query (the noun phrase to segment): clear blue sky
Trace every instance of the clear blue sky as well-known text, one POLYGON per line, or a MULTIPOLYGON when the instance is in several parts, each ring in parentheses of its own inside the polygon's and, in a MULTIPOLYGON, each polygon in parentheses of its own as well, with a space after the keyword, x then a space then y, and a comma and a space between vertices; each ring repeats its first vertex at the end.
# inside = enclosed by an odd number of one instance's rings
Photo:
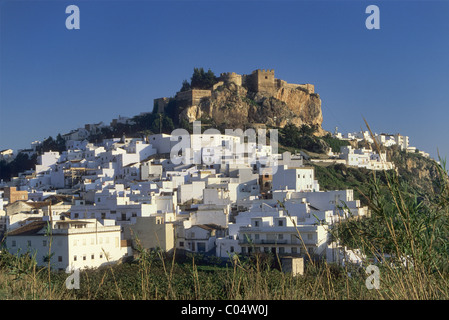
POLYGON ((30 142, 70 131, 85 124, 103 121, 107 123, 120 115, 131 116, 152 110, 154 98, 174 95, 184 79, 189 79, 195 66, 210 69, 217 74, 224 72, 250 73, 254 69, 275 69, 275 77, 294 83, 312 83, 321 97, 324 119, 323 128, 332 132, 337 125, 340 132, 357 131, 364 127, 363 116, 367 119, 373 131, 409 135, 411 144, 435 157, 437 148, 443 156, 449 155, 449 9, 448 1, 233 1, 66 1, 0 1, 0 149, 29 148, 30 142), (365 7, 375 3, 380 9, 380 30, 367 30, 365 26, 365 7), (80 30, 67 30, 65 7, 75 3, 80 9, 80 30))

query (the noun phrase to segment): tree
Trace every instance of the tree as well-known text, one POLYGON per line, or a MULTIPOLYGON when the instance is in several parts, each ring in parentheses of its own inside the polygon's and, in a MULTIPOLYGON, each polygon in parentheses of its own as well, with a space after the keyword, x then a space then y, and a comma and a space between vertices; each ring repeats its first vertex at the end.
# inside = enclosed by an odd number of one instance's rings
POLYGON ((192 76, 190 85, 192 89, 209 89, 215 84, 219 81, 218 80, 214 73, 209 69, 207 73, 205 72, 203 68, 194 68, 194 71, 192 76))
POLYGON ((192 88, 191 87, 190 83, 186 80, 185 79, 182 83, 182 88, 181 86, 180 92, 183 92, 188 91, 192 88))
POLYGON ((50 136, 46 139, 44 139, 40 147, 38 147, 38 151, 41 155, 42 154, 45 152, 53 151, 57 151, 58 149, 58 145, 57 143, 52 136, 50 136))
POLYGON ((37 163, 37 154, 35 154, 30 158, 27 154, 23 153, 19 153, 14 160, 8 163, 4 161, 0 161, 0 179, 8 181, 13 177, 17 176, 21 173, 27 170, 33 169, 37 163))
POLYGON ((9 163, 8 163, 4 160, 0 160, 0 180, 9 180, 11 177, 11 167, 9 163))
POLYGON ((154 133, 161 133, 159 132, 166 133, 171 133, 174 129, 174 124, 171 118, 164 114, 156 114, 152 121, 150 130, 154 133))
POLYGON ((286 147, 290 147, 302 149, 313 152, 320 153, 326 153, 328 148, 327 143, 319 139, 312 134, 317 130, 317 126, 311 125, 313 126, 305 125, 305 124, 298 128, 295 124, 288 124, 280 130, 280 134, 279 139, 280 144, 286 147))
POLYGON ((65 141, 62 137, 61 134, 58 134, 56 138, 56 144, 57 148, 56 150, 60 152, 66 151, 66 145, 65 141))

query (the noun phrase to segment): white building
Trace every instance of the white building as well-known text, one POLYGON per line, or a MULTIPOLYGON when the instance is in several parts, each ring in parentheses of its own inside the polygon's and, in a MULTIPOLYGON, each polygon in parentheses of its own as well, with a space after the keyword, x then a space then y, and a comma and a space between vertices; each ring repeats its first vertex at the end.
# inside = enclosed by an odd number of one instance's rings
POLYGON ((282 190, 305 191, 319 191, 319 184, 317 180, 315 180, 313 167, 289 167, 286 165, 279 165, 276 172, 273 176, 272 185, 272 190, 282 190))
POLYGON ((35 257, 38 266, 48 266, 49 252, 51 257, 50 263, 51 267, 55 269, 64 270, 68 267, 83 269, 88 268, 94 268, 111 263, 115 263, 121 259, 131 255, 131 249, 126 241, 121 241, 120 226, 116 226, 113 220, 105 220, 101 223, 95 219, 87 219, 83 220, 69 220, 55 221, 50 224, 51 228, 47 230, 47 224, 50 221, 36 221, 15 230, 7 234, 6 242, 6 246, 9 252, 15 254, 28 252, 35 257))
POLYGON ((307 253, 315 257, 325 255, 329 234, 326 226, 322 225, 308 225, 298 224, 297 218, 293 216, 288 217, 281 214, 276 217, 260 217, 251 219, 251 225, 239 228, 239 244, 242 249, 243 254, 254 252, 261 252, 279 254, 288 254, 305 256, 307 253))
POLYGON ((204 181, 192 181, 189 183, 185 184, 181 184, 178 189, 178 203, 182 204, 188 201, 195 200, 202 200, 203 198, 203 190, 204 190, 206 186, 206 182, 204 181))
POLYGON ((203 253, 212 252, 215 254, 216 243, 215 242, 217 237, 223 237, 225 234, 225 230, 223 227, 213 224, 201 224, 197 225, 193 225, 190 227, 180 231, 177 235, 177 246, 182 249, 193 252, 201 252, 203 253))
POLYGON ((409 146, 409 137, 407 136, 403 136, 398 133, 393 136, 394 138, 395 143, 399 146, 401 150, 407 150, 407 149, 409 146))
POLYGON ((354 149, 350 146, 345 146, 340 148, 340 158, 345 160, 346 165, 351 166, 373 170, 390 170, 394 168, 394 163, 386 161, 386 152, 381 152, 380 154, 364 148, 354 149))
POLYGON ((38 163, 36 166, 36 173, 38 173, 49 170, 49 169, 57 163, 60 157, 60 156, 59 152, 55 152, 49 151, 51 152, 46 152, 38 157, 37 159, 38 163))

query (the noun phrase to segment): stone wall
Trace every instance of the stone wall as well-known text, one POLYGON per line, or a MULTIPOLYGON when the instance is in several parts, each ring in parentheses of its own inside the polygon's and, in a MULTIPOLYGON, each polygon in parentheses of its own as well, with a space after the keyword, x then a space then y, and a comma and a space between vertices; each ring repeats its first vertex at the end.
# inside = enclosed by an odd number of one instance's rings
POLYGON ((277 89, 286 88, 291 89, 295 89, 300 88, 306 91, 308 92, 306 93, 313 94, 314 92, 314 85, 310 84, 298 84, 288 83, 285 81, 280 79, 276 79, 276 81, 277 89))
POLYGON ((199 105, 198 104, 202 98, 211 96, 211 90, 204 90, 194 89, 188 91, 182 92, 178 92, 176 96, 176 100, 179 101, 183 100, 188 102, 187 103, 191 106, 199 105))
POLYGON ((231 73, 221 73, 219 80, 226 84, 233 83, 239 86, 242 86, 242 76, 233 72, 229 72, 231 73))
POLYGON ((249 90, 255 92, 272 92, 276 89, 276 85, 274 75, 274 70, 257 69, 253 71, 250 75, 245 75, 243 78, 243 82, 248 89, 249 90))
POLYGON ((158 113, 164 113, 165 108, 168 104, 170 100, 170 98, 164 97, 162 98, 160 98, 154 99, 154 110, 158 113))

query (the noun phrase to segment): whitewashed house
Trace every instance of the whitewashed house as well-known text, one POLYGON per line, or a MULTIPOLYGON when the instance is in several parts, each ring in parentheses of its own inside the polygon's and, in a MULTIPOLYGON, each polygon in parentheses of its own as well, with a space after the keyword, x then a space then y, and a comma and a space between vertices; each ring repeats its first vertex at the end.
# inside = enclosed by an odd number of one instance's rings
POLYGON ((131 255, 131 248, 126 241, 121 242, 120 226, 116 226, 114 220, 104 220, 103 223, 95 219, 87 219, 83 220, 63 220, 50 222, 48 221, 35 221, 8 233, 6 240, 6 249, 13 254, 22 254, 28 252, 35 257, 38 266, 47 266, 50 262, 50 266, 55 269, 64 270, 68 267, 83 269, 88 268, 95 268, 112 263, 116 263, 121 259, 131 255))
POLYGON ((225 230, 223 227, 213 224, 202 224, 198 225, 193 225, 190 227, 185 229, 184 233, 178 233, 178 238, 177 244, 178 248, 184 249, 188 251, 193 252, 205 253, 212 252, 215 256, 215 250, 216 246, 215 241, 217 237, 223 237, 225 234, 225 230))
POLYGON ((272 183, 272 190, 282 190, 305 191, 315 191, 319 190, 319 184, 317 180, 315 180, 314 171, 313 167, 289 167, 285 165, 279 165, 276 172, 273 176, 272 183))
POLYGON ((394 163, 386 161, 386 151, 380 153, 380 154, 364 148, 354 149, 350 146, 345 146, 340 148, 340 158, 345 161, 346 165, 351 166, 373 170, 389 170, 394 168, 394 163))
POLYGON ((306 225, 298 224, 297 218, 293 216, 289 217, 282 214, 276 217, 260 217, 251 219, 251 225, 239 228, 239 243, 243 254, 254 252, 261 252, 279 254, 288 254, 305 256, 307 253, 314 257, 325 256, 329 235, 327 227, 322 225, 306 225))
POLYGON ((49 170, 52 167, 57 163, 60 157, 60 156, 59 152, 54 152, 50 151, 42 154, 43 155, 38 156, 37 161, 36 167, 35 169, 36 173, 38 173, 49 170))

